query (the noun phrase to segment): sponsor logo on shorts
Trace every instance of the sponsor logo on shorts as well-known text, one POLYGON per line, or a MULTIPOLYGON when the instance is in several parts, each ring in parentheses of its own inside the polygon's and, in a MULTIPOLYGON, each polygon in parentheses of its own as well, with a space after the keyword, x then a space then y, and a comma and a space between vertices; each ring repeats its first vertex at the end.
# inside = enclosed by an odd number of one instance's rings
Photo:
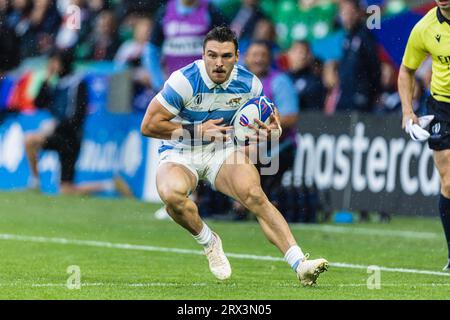
POLYGON ((436 123, 436 124, 432 126, 432 133, 434 138, 436 138, 440 137, 441 126, 440 123, 436 123))

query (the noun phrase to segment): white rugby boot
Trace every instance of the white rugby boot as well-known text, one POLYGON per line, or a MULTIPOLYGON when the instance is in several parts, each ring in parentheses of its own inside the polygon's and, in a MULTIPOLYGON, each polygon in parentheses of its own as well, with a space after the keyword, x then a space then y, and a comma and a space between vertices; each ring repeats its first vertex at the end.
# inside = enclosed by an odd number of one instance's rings
POLYGON ((217 279, 221 280, 225 280, 230 277, 232 272, 230 264, 224 252, 222 247, 222 243, 220 237, 216 233, 212 232, 213 234, 213 238, 208 246, 204 250, 209 263, 210 270, 217 279))
POLYGON ((321 273, 328 270, 329 265, 328 261, 322 258, 313 260, 308 260, 310 254, 306 254, 300 263, 296 270, 297 276, 303 286, 312 286, 317 283, 315 282, 321 273))

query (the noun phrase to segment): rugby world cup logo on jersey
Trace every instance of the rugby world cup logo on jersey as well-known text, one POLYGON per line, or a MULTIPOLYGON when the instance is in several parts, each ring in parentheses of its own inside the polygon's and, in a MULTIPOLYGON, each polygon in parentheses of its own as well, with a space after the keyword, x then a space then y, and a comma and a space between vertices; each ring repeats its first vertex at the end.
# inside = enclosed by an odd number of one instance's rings
POLYGON ((198 93, 195 97, 192 106, 190 108, 193 110, 199 110, 203 101, 203 95, 200 93, 198 93))

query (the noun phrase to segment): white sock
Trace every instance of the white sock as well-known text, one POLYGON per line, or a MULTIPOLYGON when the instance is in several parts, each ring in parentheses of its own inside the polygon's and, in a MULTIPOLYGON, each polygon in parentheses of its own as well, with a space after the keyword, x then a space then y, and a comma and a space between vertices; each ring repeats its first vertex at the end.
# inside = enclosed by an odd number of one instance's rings
POLYGON ((213 235, 211 229, 204 223, 203 222, 203 227, 201 232, 197 235, 192 237, 200 244, 204 246, 206 246, 210 243, 213 238, 213 235))
POLYGON ((297 268, 304 256, 304 255, 301 249, 298 245, 293 245, 295 246, 290 247, 287 251, 284 258, 286 262, 290 265, 295 272, 297 268))

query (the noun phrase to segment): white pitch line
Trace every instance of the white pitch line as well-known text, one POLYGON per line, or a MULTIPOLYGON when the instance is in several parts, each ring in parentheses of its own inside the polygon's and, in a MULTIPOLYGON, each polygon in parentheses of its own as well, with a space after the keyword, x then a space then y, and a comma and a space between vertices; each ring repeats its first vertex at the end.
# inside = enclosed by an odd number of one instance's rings
MULTIPOLYGON (((134 288, 143 287, 201 287, 208 286, 208 283, 194 283, 190 284, 186 283, 168 283, 158 282, 136 283, 85 283, 81 282, 80 287, 132 287, 134 288)), ((380 287, 449 287, 450 283, 382 283, 380 287)), ((30 286, 34 288, 47 287, 67 287, 67 283, 35 283, 31 284, 14 282, 12 283, 0 283, 0 287, 26 287, 30 286)), ((319 287, 366 287, 368 283, 357 283, 335 284, 325 284, 321 283, 319 287)), ((278 287, 297 287, 295 284, 277 284, 278 287)), ((232 282, 231 286, 238 286, 240 285, 232 282)), ((249 284, 245 284, 245 287, 249 287, 249 284)))
MULTIPOLYGON (((184 287, 188 286, 190 287, 207 286, 207 283, 194 283, 190 284, 174 283, 151 282, 149 283, 81 283, 80 286, 83 287, 175 287, 184 286, 184 287)), ((67 284, 63 283, 38 283, 30 285, 33 287, 67 287, 67 284)), ((0 286, 27 286, 25 285, 19 285, 15 283, 10 284, 0 284, 0 286)))
MULTIPOLYGON (((383 287, 446 287, 450 286, 450 283, 417 283, 419 284, 411 283, 398 283, 400 284, 392 283, 386 283, 388 284, 381 283, 380 286, 383 287)), ((339 284, 335 286, 342 287, 367 287, 366 283, 362 284, 339 284)), ((321 284, 321 286, 326 286, 335 287, 334 285, 326 284, 321 284)))
MULTIPOLYGON (((6 240, 30 242, 45 243, 51 243, 69 245, 76 245, 97 247, 130 250, 136 250, 156 252, 175 253, 181 254, 204 255, 203 251, 177 248, 169 248, 153 246, 115 243, 99 241, 85 240, 78 240, 62 238, 55 238, 6 234, 0 234, 0 240, 6 240)), ((450 277, 450 273, 425 270, 398 268, 393 268, 377 266, 381 271, 431 275, 450 277)), ((284 261, 284 259, 279 257, 253 255, 247 254, 227 253, 227 256, 231 258, 264 261, 284 261)), ((330 266, 339 268, 362 269, 366 270, 370 266, 342 263, 330 263, 330 266)))
POLYGON ((437 233, 429 232, 406 231, 404 230, 383 230, 363 228, 353 227, 349 227, 329 225, 316 225, 294 224, 290 224, 291 229, 296 230, 306 230, 319 231, 331 233, 348 234, 353 234, 373 236, 385 236, 406 238, 421 239, 440 239, 443 235, 437 233))

